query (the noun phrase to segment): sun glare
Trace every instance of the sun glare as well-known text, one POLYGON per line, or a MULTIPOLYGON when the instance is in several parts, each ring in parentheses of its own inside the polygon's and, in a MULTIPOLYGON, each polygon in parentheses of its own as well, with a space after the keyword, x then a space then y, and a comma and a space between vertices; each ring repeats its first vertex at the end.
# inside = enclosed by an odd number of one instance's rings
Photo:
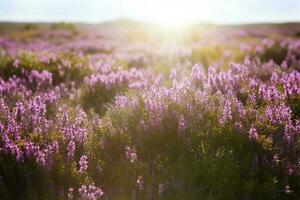
MULTIPOLYGON (((201 0, 176 0, 178 1, 170 0, 140 0, 139 3, 143 9, 143 15, 145 20, 152 22, 172 28, 193 23, 206 16, 208 11, 209 1, 201 0)), ((137 1, 132 1, 132 3, 137 3, 137 1)))

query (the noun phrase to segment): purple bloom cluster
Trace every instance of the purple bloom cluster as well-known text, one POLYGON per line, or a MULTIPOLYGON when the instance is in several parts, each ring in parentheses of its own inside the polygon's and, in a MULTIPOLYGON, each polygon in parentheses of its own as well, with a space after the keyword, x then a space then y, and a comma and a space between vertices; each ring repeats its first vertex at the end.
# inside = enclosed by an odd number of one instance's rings
POLYGON ((86 155, 82 155, 84 156, 81 156, 79 163, 80 168, 79 171, 81 173, 83 173, 87 170, 88 166, 87 156, 86 155))
POLYGON ((135 149, 129 146, 126 146, 125 149, 125 154, 127 159, 130 160, 131 163, 133 163, 137 161, 137 154, 135 149))
POLYGON ((104 194, 102 190, 103 189, 101 189, 93 184, 89 185, 80 185, 82 186, 78 189, 79 195, 79 199, 86 200, 96 200, 101 198, 104 194))

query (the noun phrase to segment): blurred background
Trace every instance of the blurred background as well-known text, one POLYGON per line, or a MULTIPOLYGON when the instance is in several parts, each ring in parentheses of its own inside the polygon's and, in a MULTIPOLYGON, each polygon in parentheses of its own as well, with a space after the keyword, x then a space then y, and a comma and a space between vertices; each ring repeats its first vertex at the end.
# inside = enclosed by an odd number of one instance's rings
POLYGON ((35 22, 59 22, 63 21, 70 22, 79 22, 98 23, 106 21, 121 19, 128 19, 142 21, 159 23, 169 25, 176 25, 200 22, 222 24, 260 23, 261 22, 294 22, 300 20, 300 1, 298 0, 239 0, 184 0, 131 0, 42 0, 0 0, 0 21, 35 22))

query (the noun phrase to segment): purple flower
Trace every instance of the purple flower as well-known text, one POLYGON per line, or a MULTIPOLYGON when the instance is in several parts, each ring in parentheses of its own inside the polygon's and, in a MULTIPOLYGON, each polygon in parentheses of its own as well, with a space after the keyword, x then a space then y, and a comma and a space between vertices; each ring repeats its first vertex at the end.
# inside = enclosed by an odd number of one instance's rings
POLYGON ((67 149, 67 157, 69 161, 72 160, 73 156, 74 156, 75 148, 75 142, 74 141, 70 141, 68 144, 67 149))
POLYGON ((221 107, 223 110, 221 117, 219 120, 221 124, 224 124, 232 119, 231 103, 228 99, 223 98, 221 102, 222 107, 221 107))
POLYGON ((166 189, 166 184, 162 183, 161 182, 158 186, 158 194, 161 195, 165 192, 167 188, 166 189))
POLYGON ((133 163, 137 161, 137 153, 135 149, 135 148, 128 146, 126 146, 125 149, 125 153, 126 159, 130 160, 131 163, 133 163))
POLYGON ((289 185, 286 185, 284 189, 284 192, 288 194, 292 193, 293 192, 290 187, 289 185))
POLYGON ((74 193, 73 195, 74 190, 71 186, 68 191, 68 194, 67 195, 68 199, 74 199, 74 193))
POLYGON ((187 127, 186 122, 183 116, 181 114, 178 124, 178 135, 181 136, 182 136, 187 127))
POLYGON ((84 156, 81 156, 79 163, 80 168, 79 169, 79 173, 81 173, 81 174, 85 172, 87 170, 88 166, 87 156, 86 155, 82 155, 84 156))
POLYGON ((98 187, 93 184, 89 185, 81 185, 79 189, 78 190, 80 199, 89 200, 96 200, 101 198, 104 194, 101 188, 98 187))
POLYGON ((256 140, 258 136, 257 131, 255 128, 251 127, 249 131, 249 139, 252 140, 256 140))

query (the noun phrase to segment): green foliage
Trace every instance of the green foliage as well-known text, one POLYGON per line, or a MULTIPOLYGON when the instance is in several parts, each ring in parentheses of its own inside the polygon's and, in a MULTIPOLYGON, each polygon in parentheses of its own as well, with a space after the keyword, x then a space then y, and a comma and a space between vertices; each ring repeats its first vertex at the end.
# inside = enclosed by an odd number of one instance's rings
POLYGON ((56 191, 49 192, 49 188, 48 176, 42 168, 42 167, 38 165, 35 161, 28 160, 23 163, 18 163, 15 159, 11 157, 1 153, 0 156, 0 165, 1 185, 0 189, 1 195, 1 199, 46 199, 51 199, 56 197, 54 196, 60 193, 53 193, 56 191))
POLYGON ((292 111, 292 115, 293 119, 299 119, 300 115, 300 95, 295 95, 297 96, 292 96, 287 99, 287 102, 290 107, 292 111))
POLYGON ((50 28, 54 30, 66 30, 71 32, 75 34, 77 34, 77 30, 76 25, 71 23, 62 22, 60 23, 55 23, 50 25, 50 28))
POLYGON ((266 49, 263 54, 259 55, 261 61, 264 62, 268 62, 269 60, 273 60, 276 64, 280 65, 285 59, 287 55, 288 51, 288 49, 286 48, 282 48, 279 43, 275 43, 275 44, 271 46, 272 47, 266 49))

